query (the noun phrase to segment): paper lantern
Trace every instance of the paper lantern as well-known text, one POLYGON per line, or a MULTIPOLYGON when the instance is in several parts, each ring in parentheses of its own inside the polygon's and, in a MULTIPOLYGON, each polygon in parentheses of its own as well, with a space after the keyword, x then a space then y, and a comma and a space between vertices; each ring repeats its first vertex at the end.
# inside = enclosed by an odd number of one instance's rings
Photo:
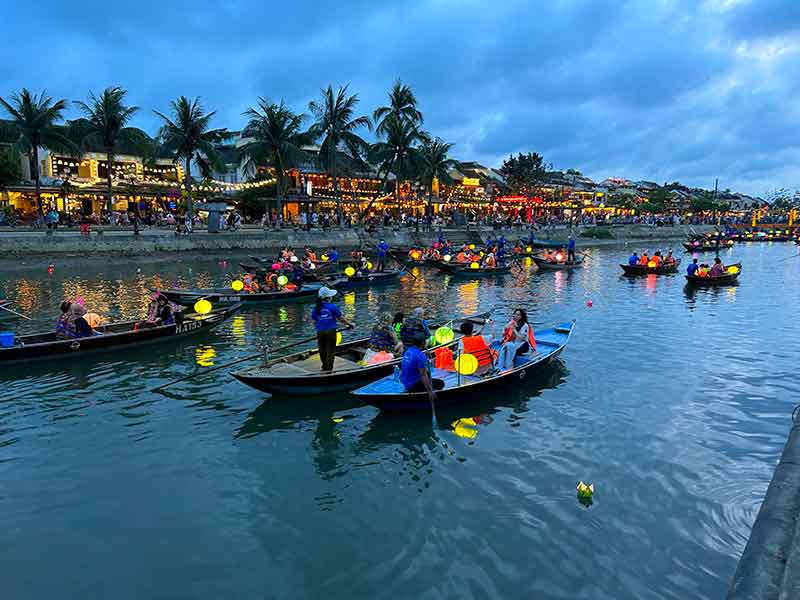
POLYGON ((212 309, 212 305, 208 300, 204 299, 199 299, 194 305, 194 311, 199 314, 204 315, 208 314, 212 309))
POLYGON ((739 273, 740 271, 739 267, 734 265, 727 268, 727 272, 734 275, 739 273))
POLYGON ((555 258, 557 262, 561 262, 564 260, 564 256, 561 252, 557 252, 559 253, 556 253, 555 258))
POLYGON ((474 250, 476 246, 474 245, 476 244, 470 244, 469 247, 470 250, 474 250))
POLYGON ((310 271, 311 270, 315 270, 316 269, 316 265, 313 262, 309 264, 310 271))
POLYGON ((279 286, 285 286, 288 282, 288 277, 284 275, 282 275, 277 278, 277 282, 279 286))
POLYGON ((475 427, 474 421, 470 418, 464 418, 453 422, 451 425, 453 432, 458 436, 467 439, 474 439, 478 436, 478 431, 475 427))
POLYGON ((342 333, 337 331, 336 340, 336 344, 337 346, 341 344, 343 338, 342 333))
POLYGON ((231 288, 235 291, 241 291, 244 287, 244 283, 240 280, 234 280, 231 284, 231 288))
POLYGON ((462 375, 471 375, 478 369, 478 360, 473 354, 461 354, 455 361, 454 365, 457 372, 462 375))
POLYGON ((649 261, 647 265, 650 268, 654 268, 657 266, 656 262, 652 261, 649 261))
POLYGON ((527 245, 526 250, 527 253, 531 253, 532 251, 532 247, 527 245))
POLYGON ((577 486, 577 492, 579 497, 584 498, 591 498, 593 494, 594 490, 593 484, 585 484, 584 482, 580 481, 577 486))
POLYGON ((321 257, 320 257, 323 262, 327 262, 329 259, 328 255, 326 254, 322 254, 321 257))
POLYGON ((344 272, 346 276, 351 277, 355 275, 355 269, 351 266, 349 266, 345 268, 344 272))
POLYGON ((453 329, 447 326, 442 326, 435 330, 434 337, 437 344, 446 344, 453 341, 454 337, 454 333, 453 329))
POLYGON ((298 257, 293 255, 294 256, 291 256, 289 260, 294 263, 294 262, 298 262, 298 257))
POLYGON ((475 262, 473 262, 470 264, 470 268, 473 269, 477 269, 480 267, 479 263, 475 262))
POLYGON ((445 254, 443 258, 444 262, 450 262, 452 259, 451 255, 447 254, 446 256, 445 254))
POLYGON ((84 315, 84 318, 91 328, 95 328, 102 324, 103 318, 96 313, 92 312, 84 315))
POLYGON ((368 270, 372 270, 373 268, 373 264, 369 261, 367 261, 366 265, 368 270))

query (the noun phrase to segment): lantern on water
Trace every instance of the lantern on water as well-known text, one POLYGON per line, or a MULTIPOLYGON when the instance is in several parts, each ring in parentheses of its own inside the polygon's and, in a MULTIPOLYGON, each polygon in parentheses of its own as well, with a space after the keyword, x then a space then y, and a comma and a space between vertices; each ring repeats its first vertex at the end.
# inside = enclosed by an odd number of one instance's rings
POLYGON ((526 248, 526 252, 530 253, 531 251, 532 253, 532 248, 531 246, 527 246, 526 248))
POLYGON ((285 286, 288 282, 288 277, 284 275, 282 275, 277 278, 277 282, 279 286, 285 286))
POLYGON ((195 303, 193 308, 195 312, 201 315, 205 315, 209 313, 212 309, 212 305, 208 300, 204 299, 200 299, 195 303))
POLYGON ((734 275, 739 273, 740 271, 739 267, 734 265, 727 268, 728 273, 732 274, 734 275))
POLYGON ((657 266, 655 262, 653 261, 649 261, 647 265, 649 268, 653 268, 657 266))
POLYGON ((479 263, 475 262, 473 262, 470 264, 470 268, 473 269, 477 269, 480 267, 479 263))
POLYGON ((337 331, 336 340, 336 344, 337 346, 341 344, 343 338, 342 333, 337 331))
POLYGON ((450 262, 452 258, 451 255, 447 254, 446 256, 445 254, 443 258, 444 262, 450 262))
POLYGON ((231 283, 231 287, 234 291, 238 291, 237 292, 242 290, 244 286, 243 282, 240 280, 235 280, 231 283))
POLYGON ((346 276, 351 277, 355 275, 355 269, 351 266, 349 266, 345 268, 344 272, 346 276))
POLYGON ((446 344, 453 341, 454 337, 454 333, 453 329, 447 326, 443 326, 436 329, 434 336, 436 343, 441 345, 446 344))
POLYGON ((461 354, 455 361, 454 365, 457 372, 462 375, 471 375, 478 369, 478 360, 473 354, 461 354))

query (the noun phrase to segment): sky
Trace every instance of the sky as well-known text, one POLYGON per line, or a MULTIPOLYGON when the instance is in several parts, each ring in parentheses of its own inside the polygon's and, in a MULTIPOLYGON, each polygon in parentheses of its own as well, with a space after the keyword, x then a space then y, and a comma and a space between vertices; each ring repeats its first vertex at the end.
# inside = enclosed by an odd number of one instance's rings
MULTIPOLYGON (((114 84, 128 89, 130 103, 141 107, 134 123, 154 135, 159 123, 152 110, 169 111, 169 101, 180 95, 200 97, 205 107, 216 112, 214 126, 237 130, 244 126, 243 112, 261 96, 284 101, 299 112, 329 84, 346 86, 359 96, 362 115, 383 104, 393 81, 399 78, 414 89, 425 117, 425 130, 453 144, 453 157, 498 167, 510 153, 537 151, 556 169, 574 168, 597 181, 612 176, 713 188, 716 177, 720 187, 764 197, 777 188, 800 189, 800 0, 560 0, 538 1, 408 0, 401 2, 302 0, 279 2, 244 0, 139 0, 133 3, 0 0, 4 40, 0 48, 0 96, 5 98, 24 87, 71 101, 114 84)), ((78 116, 71 106, 67 117, 78 116)))

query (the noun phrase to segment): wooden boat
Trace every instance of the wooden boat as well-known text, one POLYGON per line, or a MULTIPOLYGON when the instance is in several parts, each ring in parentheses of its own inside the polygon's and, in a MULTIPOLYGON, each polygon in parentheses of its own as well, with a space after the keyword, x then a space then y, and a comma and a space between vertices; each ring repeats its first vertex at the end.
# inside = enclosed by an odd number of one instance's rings
POLYGON ((306 284, 298 291, 274 291, 250 293, 237 292, 229 288, 172 289, 160 290, 154 290, 162 293, 172 302, 185 306, 192 306, 202 298, 208 300, 213 306, 258 303, 282 303, 294 301, 314 301, 322 284, 306 284))
POLYGON ((512 267, 510 264, 505 266, 472 268, 468 265, 462 265, 452 271, 450 274, 456 277, 465 277, 463 278, 474 277, 502 275, 509 273, 512 267))
POLYGON ((117 350, 128 347, 170 339, 180 338, 206 331, 220 324, 240 308, 242 304, 235 304, 228 307, 216 309, 205 315, 176 312, 176 324, 147 328, 133 329, 139 321, 128 321, 99 326, 94 329, 102 335, 73 339, 57 340, 54 332, 17 336, 14 345, 9 347, 0 347, 0 366, 41 359, 56 359, 60 361, 66 358, 82 357, 88 353, 117 350))
POLYGON ((734 240, 723 240, 717 247, 716 243, 703 242, 696 244, 693 242, 686 242, 682 244, 687 252, 702 252, 722 250, 732 247, 734 244, 734 240))
POLYGON ((366 275, 361 275, 357 274, 351 277, 344 275, 325 278, 326 283, 329 287, 333 287, 338 290, 345 290, 363 287, 368 287, 376 285, 388 284, 397 281, 402 271, 396 270, 388 270, 381 272, 371 272, 366 275))
MULTIPOLYGON (((304 268, 304 281, 312 282, 317 281, 325 275, 330 275, 336 269, 337 263, 321 263, 313 269, 304 268)), ((243 263, 239 263, 239 267, 244 271, 248 273, 263 277, 273 272, 271 268, 264 266, 243 263)), ((283 274, 289 276, 290 272, 283 271, 283 274)))
POLYGON ((534 256, 532 259, 539 269, 548 270, 569 270, 582 267, 585 259, 581 257, 580 260, 572 262, 550 262, 540 257, 534 256))
POLYGON ((645 265, 636 265, 620 264, 620 266, 623 270, 625 275, 634 276, 654 274, 660 275, 676 273, 681 262, 681 259, 676 259, 674 263, 670 264, 663 264, 656 267, 652 267, 645 265))
MULTIPOLYGON (((259 366, 234 372, 230 374, 243 383, 261 391, 273 393, 287 392, 306 393, 322 393, 334 389, 345 389, 352 388, 391 372, 401 362, 402 357, 374 365, 358 364, 367 352, 368 337, 341 344, 337 348, 333 371, 329 373, 320 372, 321 364, 318 349, 311 349, 268 361, 259 366)), ((491 313, 487 312, 454 320, 452 327, 456 334, 454 342, 460 338, 458 331, 461 323, 467 321, 476 324, 475 333, 479 333, 491 313)), ((435 346, 432 351, 442 346, 435 346)), ((435 330, 435 325, 430 328, 435 330)))
MULTIPOLYGON (((566 346, 574 328, 574 320, 552 328, 535 332, 537 347, 535 352, 515 358, 513 368, 502 372, 491 372, 481 376, 475 375, 461 375, 451 370, 432 369, 432 377, 444 380, 445 388, 436 392, 436 405, 443 405, 466 400, 480 394, 484 396, 492 393, 491 388, 506 383, 517 382, 528 373, 552 363, 560 354, 566 346)), ((351 393, 368 403, 385 410, 431 410, 429 398, 426 392, 416 393, 406 392, 400 382, 395 380, 393 374, 354 390, 351 393)), ((491 345, 497 348, 500 342, 495 342, 491 345)))
POLYGON ((725 275, 714 277, 701 277, 694 275, 684 275, 689 283, 689 284, 701 286, 730 285, 736 283, 741 272, 741 263, 735 263, 737 264, 727 266, 725 275), (730 270, 735 268, 735 272, 730 272, 730 270))

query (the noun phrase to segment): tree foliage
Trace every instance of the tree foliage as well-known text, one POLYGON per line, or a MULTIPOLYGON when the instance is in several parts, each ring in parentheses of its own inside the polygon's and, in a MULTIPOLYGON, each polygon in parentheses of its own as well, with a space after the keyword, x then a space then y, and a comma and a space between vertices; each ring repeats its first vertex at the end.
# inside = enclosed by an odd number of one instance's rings
POLYGON ((21 157, 19 153, 12 149, 4 151, 0 151, 0 190, 14 184, 20 182, 23 176, 21 165, 21 157))
POLYGON ((508 159, 503 162, 500 171, 502 175, 506 178, 506 182, 511 188, 513 192, 517 193, 525 191, 540 184, 546 172, 545 164, 542 156, 537 153, 533 152, 531 153, 520 153, 516 156, 511 155, 508 159))

